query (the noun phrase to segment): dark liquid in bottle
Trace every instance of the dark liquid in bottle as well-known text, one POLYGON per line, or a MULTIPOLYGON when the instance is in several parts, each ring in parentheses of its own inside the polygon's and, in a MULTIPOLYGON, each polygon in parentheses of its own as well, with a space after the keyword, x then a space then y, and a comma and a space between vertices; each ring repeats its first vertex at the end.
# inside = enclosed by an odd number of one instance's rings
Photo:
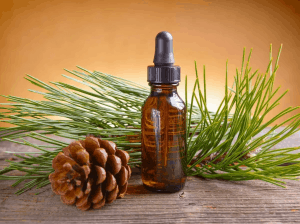
POLYGON ((184 186, 186 179, 181 161, 184 155, 185 149, 186 127, 186 109, 184 103, 177 93, 177 85, 152 84, 152 90, 142 109, 142 180, 145 187, 149 190, 163 192, 175 192, 181 190, 184 186))

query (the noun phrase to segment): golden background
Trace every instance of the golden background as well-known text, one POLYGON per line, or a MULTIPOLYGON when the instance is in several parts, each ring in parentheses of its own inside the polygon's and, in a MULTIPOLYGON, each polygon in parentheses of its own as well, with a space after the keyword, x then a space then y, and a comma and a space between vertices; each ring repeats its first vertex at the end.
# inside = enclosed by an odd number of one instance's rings
MULTIPOLYGON (((253 47, 251 63, 253 70, 258 69, 262 74, 266 70, 269 59, 269 46, 273 43, 273 56, 276 56, 281 43, 283 44, 283 49, 279 63, 280 67, 277 73, 276 86, 281 85, 280 93, 287 89, 291 90, 279 106, 272 112, 272 116, 287 107, 300 105, 299 87, 300 82, 299 67, 300 39, 300 1, 282 1, 276 0, 262 1, 190 0, 120 1, 78 1, 56 0, 46 1, 36 0, 32 1, 24 0, 14 1, 8 0, 0 2, 1 17, 0 22, 0 95, 11 95, 41 100, 41 96, 29 92, 28 89, 38 89, 23 78, 25 74, 29 74, 48 83, 50 81, 61 81, 73 83, 60 75, 66 73, 63 68, 73 70, 77 64, 89 70, 95 70, 126 78, 147 86, 147 66, 153 64, 154 48, 154 42, 156 34, 161 31, 168 31, 173 35, 174 45, 175 64, 181 66, 182 72, 182 81, 179 87, 180 95, 184 98, 184 75, 188 76, 190 93, 195 76, 193 60, 197 61, 200 76, 202 76, 202 66, 206 64, 208 105, 210 110, 215 111, 224 95, 225 71, 226 60, 229 59, 229 84, 233 83, 233 78, 236 67, 241 68, 243 47, 246 47, 246 54, 253 47)), ((0 102, 6 102, 4 97, 0 97, 0 102)))

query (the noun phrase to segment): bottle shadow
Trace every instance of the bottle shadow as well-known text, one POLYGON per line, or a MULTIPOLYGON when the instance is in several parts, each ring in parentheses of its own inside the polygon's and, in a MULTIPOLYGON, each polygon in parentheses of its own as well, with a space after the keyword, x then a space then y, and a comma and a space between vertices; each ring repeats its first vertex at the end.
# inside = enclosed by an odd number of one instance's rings
POLYGON ((137 185, 129 185, 127 188, 126 194, 129 195, 136 195, 151 194, 155 194, 155 192, 152 192, 146 189, 143 185, 144 184, 139 184, 137 185))

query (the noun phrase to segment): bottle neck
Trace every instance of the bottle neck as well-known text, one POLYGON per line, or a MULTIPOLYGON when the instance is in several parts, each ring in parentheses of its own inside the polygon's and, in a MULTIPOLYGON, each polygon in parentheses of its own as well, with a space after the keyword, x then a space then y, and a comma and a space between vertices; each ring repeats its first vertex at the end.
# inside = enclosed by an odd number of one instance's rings
POLYGON ((176 84, 154 84, 149 83, 149 84, 151 87, 151 95, 159 95, 163 94, 164 95, 177 94, 177 89, 178 83, 176 84))

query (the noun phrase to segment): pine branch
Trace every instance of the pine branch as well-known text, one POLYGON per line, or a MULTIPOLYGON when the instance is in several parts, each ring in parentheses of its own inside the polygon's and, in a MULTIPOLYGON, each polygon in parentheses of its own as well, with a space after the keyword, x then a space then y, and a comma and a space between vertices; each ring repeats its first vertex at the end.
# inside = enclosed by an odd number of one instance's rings
MULTIPOLYGON (((261 131, 272 124, 277 120, 285 115, 290 113, 300 107, 290 107, 284 110, 263 124, 266 115, 277 106, 287 91, 278 96, 278 92, 279 88, 273 90, 275 75, 278 68, 278 62, 282 46, 279 48, 279 54, 276 61, 274 71, 270 70, 272 63, 271 58, 265 75, 256 73, 251 74, 249 66, 252 50, 250 51, 245 70, 243 70, 245 54, 244 49, 241 71, 236 73, 234 85, 235 89, 228 87, 227 80, 227 61, 226 66, 226 82, 224 102, 220 107, 213 118, 201 111, 207 111, 204 98, 200 87, 196 63, 195 66, 197 79, 198 97, 196 95, 196 88, 194 88, 192 99, 195 98, 203 116, 207 117, 210 122, 209 126, 201 120, 190 137, 187 148, 187 161, 188 167, 186 171, 188 175, 199 175, 208 178, 219 178, 231 180, 241 180, 260 179, 281 186, 285 183, 277 179, 297 179, 300 173, 299 168, 299 163, 300 153, 290 153, 300 148, 300 147, 271 150, 271 148, 288 137, 297 132, 300 124, 300 114, 296 114, 278 125, 273 126, 265 135, 258 136, 261 131), (287 125, 283 130, 276 134, 276 131, 282 125, 287 125), (228 115, 235 106, 232 119, 228 119, 228 115), (293 165, 285 166, 279 166, 284 163, 288 163, 293 165), (255 85, 250 85, 253 80, 255 85), (227 89, 232 90, 229 94, 227 89), (199 103, 197 99, 201 99, 199 103)), ((193 109, 189 109, 189 114, 193 114, 193 109)))
MULTIPOLYGON (((83 89, 63 82, 53 82, 49 85, 29 75, 25 78, 34 85, 42 88, 45 92, 30 90, 32 92, 43 95, 45 100, 38 101, 12 96, 5 96, 10 103, 3 103, 1 108, 6 111, 0 113, 0 122, 6 122, 14 125, 14 127, 0 128, 0 141, 9 141, 29 146, 38 149, 36 153, 20 152, 7 152, 16 154, 23 161, 19 162, 7 161, 11 164, 0 172, 0 179, 16 179, 15 186, 27 179, 33 179, 16 193, 21 193, 35 186, 39 188, 49 184, 48 176, 52 171, 52 160, 68 143, 46 136, 50 134, 70 139, 83 139, 88 135, 101 136, 101 138, 114 141, 120 149, 126 150, 131 156, 129 164, 133 166, 141 166, 140 133, 140 110, 149 93, 149 89, 127 80, 96 71, 92 72, 78 66, 80 71, 65 70, 74 76, 63 76, 87 87, 83 89), (11 176, 3 175, 13 170, 25 171, 25 176, 11 176), (47 144, 43 145, 33 144, 28 138, 38 140, 47 144), (59 116, 60 120, 50 119, 54 116, 59 116)), ((225 95, 218 108, 217 113, 210 112, 207 107, 206 79, 205 66, 203 70, 203 76, 204 88, 202 93, 196 62, 195 64, 196 78, 190 103, 187 102, 187 77, 186 81, 186 103, 188 108, 187 121, 187 147, 184 162, 187 175, 193 176, 197 175, 207 178, 220 178, 230 180, 246 180, 257 179, 269 182, 284 187, 284 182, 278 179, 296 179, 299 175, 299 153, 293 154, 300 147, 271 150, 272 147, 298 131, 300 123, 300 114, 296 114, 280 124, 274 126, 266 133, 260 136, 261 131, 275 122, 283 116, 297 109, 299 107, 290 107, 263 123, 266 116, 275 108, 286 93, 278 96, 278 88, 273 90, 281 47, 273 70, 271 57, 265 74, 259 74, 257 70, 252 73, 249 65, 252 49, 245 63, 245 50, 244 48, 241 70, 237 70, 233 86, 229 88, 227 80, 228 75, 226 62, 225 85, 225 95), (279 126, 287 125, 282 131, 278 131, 279 126), (279 166, 285 163, 292 164, 287 166, 279 166)))

